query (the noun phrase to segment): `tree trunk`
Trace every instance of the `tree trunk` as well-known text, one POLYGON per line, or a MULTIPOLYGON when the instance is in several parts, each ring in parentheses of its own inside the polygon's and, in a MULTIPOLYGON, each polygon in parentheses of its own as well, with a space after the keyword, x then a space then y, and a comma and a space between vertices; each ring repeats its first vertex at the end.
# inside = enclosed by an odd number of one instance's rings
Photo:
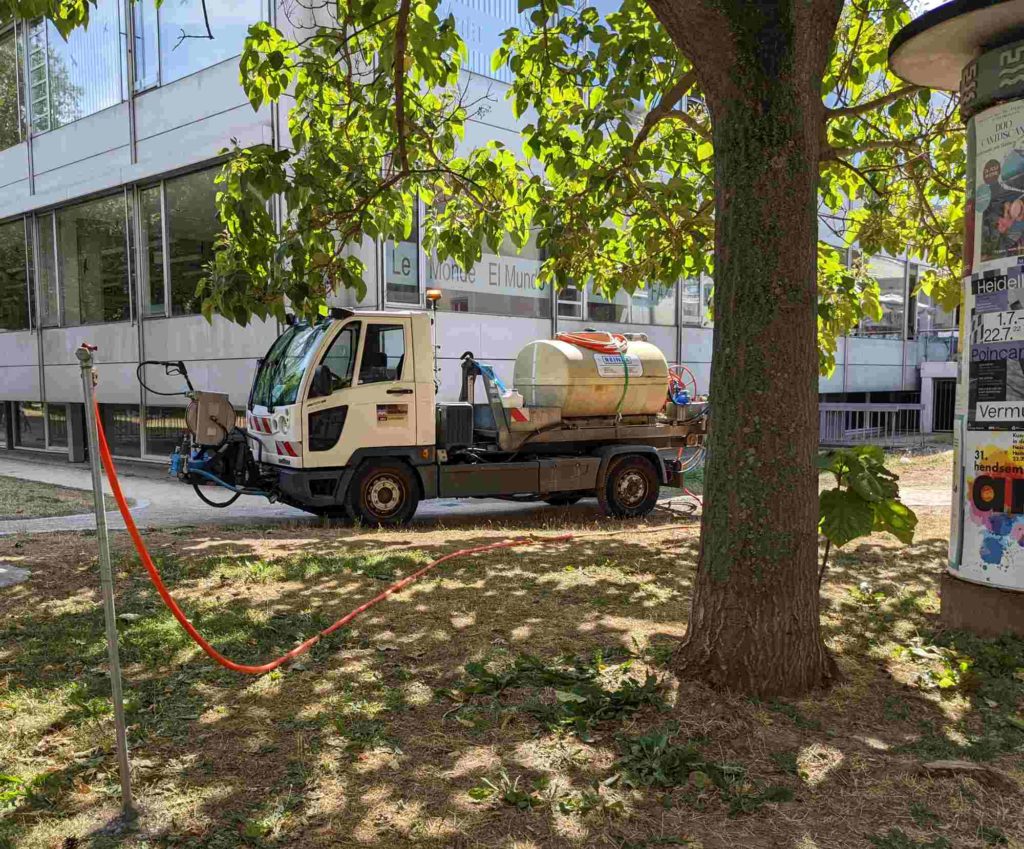
POLYGON ((818 445, 818 394, 816 302, 817 187, 824 112, 820 94, 823 69, 841 3, 809 0, 775 3, 734 0, 650 0, 657 14, 696 69, 712 115, 715 158, 716 224, 714 288, 714 338, 710 393, 712 413, 701 544, 687 637, 678 655, 680 673, 701 678, 712 685, 762 696, 794 695, 827 684, 836 672, 820 632, 817 569, 818 490, 815 457, 818 445))

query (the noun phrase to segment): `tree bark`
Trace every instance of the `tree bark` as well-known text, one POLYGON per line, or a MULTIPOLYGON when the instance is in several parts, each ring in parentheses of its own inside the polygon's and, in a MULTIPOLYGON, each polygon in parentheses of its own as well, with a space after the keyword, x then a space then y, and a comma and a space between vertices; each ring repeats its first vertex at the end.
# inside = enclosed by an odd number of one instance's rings
POLYGON ((818 490, 815 457, 818 446, 818 394, 816 301, 817 187, 825 111, 819 91, 842 0, 796 0, 775 3, 738 0, 649 0, 653 10, 694 67, 709 105, 715 156, 716 225, 714 289, 714 336, 710 394, 712 415, 700 553, 687 636, 676 658, 680 672, 716 686, 764 697, 795 695, 829 683, 836 673, 820 632, 817 563, 818 490))

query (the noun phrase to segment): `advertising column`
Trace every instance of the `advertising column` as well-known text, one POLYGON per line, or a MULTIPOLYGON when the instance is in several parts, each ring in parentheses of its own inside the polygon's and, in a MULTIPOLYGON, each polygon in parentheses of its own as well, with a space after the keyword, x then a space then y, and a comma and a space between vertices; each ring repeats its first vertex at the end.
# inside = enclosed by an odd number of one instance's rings
POLYGON ((961 313, 961 370, 958 397, 958 474, 955 482, 949 572, 962 580, 1008 590, 1024 591, 1024 101, 1009 98, 1024 96, 1024 41, 989 50, 964 68, 961 82, 962 112, 967 122, 967 196, 965 230, 963 302, 961 313))

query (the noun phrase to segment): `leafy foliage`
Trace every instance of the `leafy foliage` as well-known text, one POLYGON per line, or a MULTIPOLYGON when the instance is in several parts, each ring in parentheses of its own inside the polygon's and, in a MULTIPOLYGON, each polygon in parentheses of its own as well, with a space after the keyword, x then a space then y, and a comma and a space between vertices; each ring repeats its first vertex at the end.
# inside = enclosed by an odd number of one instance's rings
POLYGON ((831 473, 835 477, 836 487, 821 492, 819 531, 829 542, 840 547, 855 539, 876 532, 888 532, 905 544, 912 543, 917 521, 915 513, 899 500, 898 477, 884 467, 884 452, 878 446, 863 446, 855 448, 842 448, 829 451, 819 457, 819 468, 831 473))
MULTIPOLYGON (((507 30, 492 63, 512 79, 506 96, 521 128, 522 156, 497 139, 474 148, 463 142, 468 121, 496 107, 494 93, 459 77, 466 51, 455 19, 438 15, 438 0, 341 0, 330 23, 300 43, 265 23, 252 27, 241 62, 242 84, 255 108, 294 93, 288 120, 292 149, 240 148, 224 169, 220 211, 226 230, 204 291, 206 315, 218 312, 238 321, 282 312, 285 297, 297 312, 313 315, 331 291, 347 286, 361 295, 367 240, 406 238, 412 229, 418 199, 427 205, 423 226, 426 249, 467 269, 481 257, 481 246, 521 248, 532 234, 544 255, 536 285, 590 285, 604 293, 671 287, 677 280, 713 272, 714 150, 710 119, 694 71, 642 0, 626 0, 610 15, 563 0, 522 0, 527 26, 507 30), (286 214, 272 213, 272 196, 281 195, 286 214)), ((922 283, 936 293, 957 276, 963 152, 951 98, 906 87, 887 72, 885 46, 910 15, 902 0, 870 0, 846 6, 823 87, 828 152, 820 165, 822 225, 869 254, 882 250, 926 256, 941 269, 922 283)), ((822 374, 832 371, 837 340, 864 320, 881 318, 878 287, 863 263, 846 268, 837 250, 821 243, 818 318, 822 374)))
POLYGON ((794 793, 789 788, 777 785, 763 786, 750 781, 743 766, 737 764, 719 763, 707 760, 694 743, 679 745, 672 742, 676 727, 661 728, 634 738, 623 738, 620 743, 624 755, 615 763, 629 786, 668 789, 688 784, 697 794, 712 789, 717 789, 723 801, 727 803, 730 815, 755 812, 766 803, 791 801, 794 793))
MULTIPOLYGON (((98 0, 0 0, 0 23, 13 19, 21 19, 30 20, 42 17, 48 18, 65 39, 75 28, 88 26, 91 7, 95 6, 98 0)), ((162 0, 155 0, 158 6, 162 0)))
POLYGON ((509 689, 543 689, 550 692, 550 698, 543 699, 537 694, 524 705, 523 710, 548 729, 563 729, 571 731, 584 740, 590 740, 592 726, 602 721, 628 716, 647 706, 661 707, 661 684, 657 677, 647 672, 642 680, 628 674, 632 661, 607 667, 599 659, 589 664, 576 657, 564 658, 561 663, 547 664, 534 656, 520 655, 508 666, 494 670, 483 663, 475 662, 466 665, 467 679, 458 692, 449 694, 459 699, 475 696, 499 696, 509 689))

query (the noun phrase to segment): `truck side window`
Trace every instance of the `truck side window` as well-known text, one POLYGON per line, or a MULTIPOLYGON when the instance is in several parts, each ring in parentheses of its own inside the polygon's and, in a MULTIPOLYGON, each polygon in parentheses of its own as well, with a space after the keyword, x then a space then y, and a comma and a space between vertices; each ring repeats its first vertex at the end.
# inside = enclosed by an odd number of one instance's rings
POLYGON ((331 374, 331 393, 352 386, 356 354, 358 348, 360 332, 360 322, 353 322, 345 326, 338 334, 320 363, 328 368, 331 374))
POLYGON ((402 325, 369 324, 367 330, 359 373, 359 384, 395 381, 401 379, 405 356, 404 330, 402 325))

